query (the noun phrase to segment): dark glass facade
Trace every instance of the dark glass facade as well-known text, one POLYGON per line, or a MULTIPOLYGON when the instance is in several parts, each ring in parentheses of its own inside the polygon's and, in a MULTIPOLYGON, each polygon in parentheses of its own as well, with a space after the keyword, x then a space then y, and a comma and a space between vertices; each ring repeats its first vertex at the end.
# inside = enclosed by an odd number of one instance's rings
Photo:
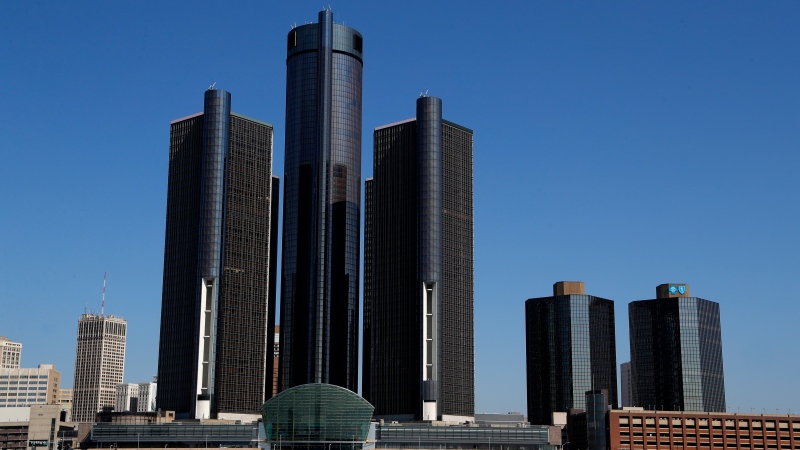
POLYGON ((632 389, 634 405, 659 410, 721 412, 726 411, 724 384, 719 303, 695 297, 674 297, 637 301, 629 303, 632 389))
POLYGON ((536 424, 550 424, 552 412, 567 412, 571 409, 586 409, 585 392, 604 388, 609 393, 608 404, 618 407, 615 344, 614 301, 584 294, 570 294, 528 299, 525 305, 526 331, 527 397, 529 422, 536 424))
POLYGON ((281 322, 279 386, 281 390, 307 383, 330 383, 355 391, 357 387, 358 354, 361 142, 361 108, 363 39, 356 30, 333 22, 331 11, 321 11, 318 23, 295 27, 288 35, 283 241, 281 291, 281 322))
POLYGON ((374 133, 374 177, 366 182, 364 319, 363 394, 376 408, 376 415, 420 420, 432 415, 474 416, 473 251, 473 186, 472 181, 473 131, 442 119, 442 101, 433 97, 422 97, 417 102, 416 119, 377 128, 374 133))
POLYGON ((208 405, 208 414, 231 413, 257 413, 263 401, 271 395, 272 372, 267 339, 273 329, 275 297, 270 295, 270 250, 272 211, 276 209, 273 188, 278 183, 271 176, 273 130, 271 125, 231 112, 231 95, 226 91, 211 89, 205 92, 204 112, 171 123, 171 133, 160 344, 158 369, 159 381, 158 407, 163 410, 174 410, 180 417, 195 417, 199 403, 208 405))

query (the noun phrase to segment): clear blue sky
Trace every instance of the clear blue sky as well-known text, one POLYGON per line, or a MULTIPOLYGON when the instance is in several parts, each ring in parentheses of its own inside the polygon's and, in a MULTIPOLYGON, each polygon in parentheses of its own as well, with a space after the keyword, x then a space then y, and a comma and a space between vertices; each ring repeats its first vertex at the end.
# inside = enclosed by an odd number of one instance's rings
MULTIPOLYGON (((656 285, 667 282, 689 282, 693 294, 721 303, 727 399, 729 410, 799 411, 797 321, 800 312, 800 244, 798 203, 800 151, 800 2, 640 2, 406 2, 339 2, 331 5, 335 19, 364 33, 363 178, 372 175, 372 128, 412 116, 420 91, 443 98, 445 118, 474 129, 476 410, 490 412, 525 411, 524 299, 547 295, 558 280, 585 280, 588 293, 616 300, 618 363, 629 360, 627 303, 654 297, 656 285)), ((233 94, 233 110, 275 124, 274 173, 283 175, 286 34, 293 24, 313 23, 325 2, 44 2, 3 2, 0 11, 0 269, 0 334, 23 343, 23 366, 55 362, 67 387, 72 383, 77 321, 84 308, 99 310, 103 271, 109 272, 106 311, 129 320, 125 380, 148 381, 157 367, 170 120, 202 110, 202 92, 213 83, 233 94)))

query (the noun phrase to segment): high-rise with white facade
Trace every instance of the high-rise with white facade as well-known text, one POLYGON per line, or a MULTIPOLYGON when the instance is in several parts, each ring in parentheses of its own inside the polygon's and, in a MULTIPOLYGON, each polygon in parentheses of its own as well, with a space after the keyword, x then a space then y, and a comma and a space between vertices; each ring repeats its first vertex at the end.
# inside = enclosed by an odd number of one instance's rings
POLYGON ((129 411, 134 412, 143 412, 156 411, 156 399, 157 383, 155 382, 133 383, 125 383, 117 385, 116 391, 115 412, 121 412, 129 411))
POLYGON ((112 315, 84 314, 79 319, 74 376, 72 422, 85 423, 94 422, 96 413, 104 406, 115 406, 116 386, 123 381, 127 323, 124 319, 112 315))
POLYGON ((20 363, 22 347, 21 343, 14 342, 5 336, 0 336, 0 368, 7 369, 16 369, 20 368, 20 363))

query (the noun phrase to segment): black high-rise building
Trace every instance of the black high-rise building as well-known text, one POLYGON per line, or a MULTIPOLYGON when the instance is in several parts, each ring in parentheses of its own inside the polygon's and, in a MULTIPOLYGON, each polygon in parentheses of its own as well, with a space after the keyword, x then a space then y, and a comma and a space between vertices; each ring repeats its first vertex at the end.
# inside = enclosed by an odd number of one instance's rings
POLYGON ((427 420, 440 418, 444 415, 474 416, 473 247, 473 131, 442 119, 442 100, 424 95, 416 101, 416 118, 376 128, 374 132, 374 176, 366 181, 363 386, 363 396, 375 406, 375 416, 427 420))
POLYGON ((358 379, 359 269, 360 231, 361 111, 363 38, 356 30, 333 22, 332 12, 326 10, 319 13, 319 23, 300 26, 289 31, 287 43, 286 136, 285 146, 284 203, 281 292, 281 320, 279 390, 307 383, 331 383, 356 392, 358 379))
POLYGON ((274 322, 275 294, 271 293, 270 272, 276 270, 269 251, 277 247, 277 233, 273 232, 277 211, 278 179, 271 176, 273 127, 269 124, 231 112, 231 96, 228 92, 211 88, 205 92, 204 112, 173 121, 171 127, 161 324, 158 366, 159 391, 156 403, 161 410, 174 410, 180 418, 223 417, 227 414, 257 414, 262 404, 272 393, 272 368, 271 345, 274 322))
POLYGON ((525 305, 528 420, 534 424, 550 424, 552 412, 567 412, 571 409, 586 409, 585 392, 603 389, 608 391, 608 404, 618 407, 615 344, 614 301, 585 294, 583 282, 559 282, 554 284, 552 297, 535 298, 527 300, 525 305))
POLYGON ((722 412, 726 409, 721 337, 720 312, 719 303, 690 296, 688 284, 663 284, 658 286, 656 299, 630 302, 629 307, 631 366, 633 405, 660 410, 685 411, 722 412))

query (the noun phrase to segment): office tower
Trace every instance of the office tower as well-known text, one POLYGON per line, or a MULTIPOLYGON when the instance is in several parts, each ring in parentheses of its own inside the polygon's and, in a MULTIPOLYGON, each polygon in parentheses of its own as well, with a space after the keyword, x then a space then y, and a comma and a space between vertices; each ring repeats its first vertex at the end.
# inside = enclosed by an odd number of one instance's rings
POLYGON ((375 416, 434 421, 443 416, 474 416, 473 247, 473 131, 442 119, 442 100, 424 95, 416 101, 416 118, 376 128, 374 132, 374 177, 366 181, 364 308, 363 396, 375 406, 375 416))
POLYGON ((629 306, 631 369, 633 389, 633 403, 637 406, 659 410, 721 412, 726 411, 719 303, 690 296, 689 286, 685 284, 662 284, 657 287, 656 299, 630 302, 629 306))
POLYGON ((175 411, 178 418, 236 417, 241 414, 257 414, 262 403, 271 396, 272 376, 271 335, 274 324, 274 296, 270 296, 271 245, 278 180, 271 176, 273 127, 269 124, 231 111, 231 93, 211 87, 205 92, 203 112, 173 121, 171 125, 160 343, 158 365, 158 409, 175 411))
POLYGON ((41 364, 36 368, 0 368, 0 408, 7 407, 24 407, 36 404, 58 404, 61 374, 56 370, 54 365, 48 364, 41 364))
POLYGON ((287 64, 285 170, 280 326, 281 366, 279 373, 280 390, 308 383, 329 383, 357 391, 358 366, 359 280, 362 72, 363 38, 356 30, 333 22, 332 12, 327 10, 319 12, 319 22, 294 28, 288 33, 287 64))
POLYGON ((536 424, 549 424, 553 412, 565 412, 573 408, 586 409, 585 392, 601 389, 608 390, 608 404, 618 407, 615 344, 614 301, 585 294, 584 282, 556 282, 553 287, 553 297, 527 299, 525 306, 526 334, 528 417, 530 422, 536 424))
POLYGON ((6 336, 0 336, 0 368, 5 369, 15 369, 20 367, 22 344, 10 341, 6 336))
POLYGON ((621 405, 619 406, 626 407, 635 406, 632 402, 633 395, 632 394, 632 388, 631 365, 630 361, 620 364, 621 386, 621 405))
POLYGON ((95 414, 105 406, 115 406, 115 389, 123 380, 127 325, 124 319, 113 315, 91 314, 83 313, 78 324, 77 343, 73 389, 73 401, 72 418, 75 423, 91 423, 95 421, 95 414))

